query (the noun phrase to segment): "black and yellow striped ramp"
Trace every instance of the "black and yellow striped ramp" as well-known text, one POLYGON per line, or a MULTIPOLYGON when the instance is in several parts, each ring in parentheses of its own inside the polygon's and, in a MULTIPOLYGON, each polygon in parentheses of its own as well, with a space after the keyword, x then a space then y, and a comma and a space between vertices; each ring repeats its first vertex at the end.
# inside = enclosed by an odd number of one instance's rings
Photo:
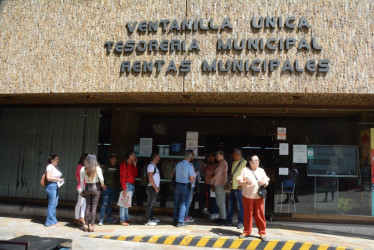
POLYGON ((306 250, 327 250, 337 249, 342 250, 347 248, 344 247, 332 247, 328 245, 317 245, 306 242, 302 243, 293 241, 281 241, 277 240, 263 241, 259 239, 235 239, 227 237, 206 237, 190 235, 140 235, 81 235, 85 237, 126 241, 150 243, 169 245, 187 246, 194 247, 224 248, 233 249, 261 249, 270 250, 274 249, 285 250, 297 249, 306 250))

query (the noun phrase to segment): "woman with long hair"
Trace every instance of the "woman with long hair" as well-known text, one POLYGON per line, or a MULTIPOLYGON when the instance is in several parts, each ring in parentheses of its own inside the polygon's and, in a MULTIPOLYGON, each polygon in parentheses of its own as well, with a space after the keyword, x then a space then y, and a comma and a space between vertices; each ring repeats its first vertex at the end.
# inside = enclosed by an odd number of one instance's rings
POLYGON ((87 153, 83 153, 81 156, 76 169, 76 177, 77 183, 78 199, 75 208, 75 213, 74 224, 77 226, 83 226, 85 223, 84 219, 85 215, 85 211, 86 203, 84 196, 83 198, 79 193, 80 188, 81 190, 81 185, 80 172, 88 155, 87 153))
POLYGON ((103 174, 101 169, 94 154, 89 154, 86 159, 84 163, 84 167, 81 169, 80 173, 81 187, 80 192, 84 192, 84 196, 86 200, 85 223, 84 227, 85 231, 94 232, 95 230, 95 222, 97 206, 99 201, 102 186, 105 189, 103 174))
POLYGON ((58 203, 59 196, 58 191, 59 191, 58 182, 62 182, 64 178, 61 178, 62 174, 58 167, 59 161, 59 156, 55 154, 54 154, 50 156, 49 155, 48 162, 49 163, 46 169, 46 176, 47 182, 46 189, 48 200, 47 218, 46 219, 45 226, 49 227, 52 226, 58 226, 58 222, 56 216, 56 210, 58 203))

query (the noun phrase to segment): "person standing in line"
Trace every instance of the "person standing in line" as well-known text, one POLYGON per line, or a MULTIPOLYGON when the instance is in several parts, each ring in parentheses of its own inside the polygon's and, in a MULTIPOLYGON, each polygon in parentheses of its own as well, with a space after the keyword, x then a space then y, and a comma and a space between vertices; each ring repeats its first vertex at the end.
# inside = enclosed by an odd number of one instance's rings
POLYGON ((257 155, 252 155, 249 159, 249 166, 243 169, 237 179, 239 183, 242 187, 242 195, 244 211, 244 228, 243 233, 239 236, 242 238, 249 237, 251 233, 252 229, 253 219, 253 215, 255 218, 255 222, 258 229, 258 232, 262 240, 266 240, 266 223, 264 211, 264 199, 258 195, 258 191, 260 186, 268 186, 270 180, 263 169, 259 167, 260 161, 257 155))
POLYGON ((58 203, 59 195, 59 191, 58 182, 60 182, 64 181, 64 178, 61 178, 62 174, 58 167, 59 161, 59 156, 54 154, 50 156, 49 155, 48 163, 49 163, 46 168, 46 176, 47 182, 46 189, 48 200, 48 204, 47 215, 45 225, 47 227, 53 226, 57 226, 59 225, 56 217, 56 210, 58 203))
POLYGON ((211 221, 219 218, 218 212, 218 208, 216 202, 216 197, 212 197, 210 196, 210 192, 212 185, 212 179, 217 165, 215 161, 215 156, 211 153, 206 157, 205 178, 205 191, 207 202, 207 211, 209 212, 211 221))
POLYGON ((102 174, 102 170, 97 162, 96 155, 90 153, 86 158, 84 166, 81 170, 80 174, 81 184, 81 188, 80 192, 85 196, 86 200, 85 221, 84 230, 88 232, 95 232, 95 223, 97 206, 99 201, 102 187, 105 191, 106 188, 104 184, 104 179, 102 174))
MULTIPOLYGON (((132 196, 134 195, 135 187, 135 178, 136 178, 138 174, 137 165, 136 167, 137 162, 137 158, 136 157, 135 152, 130 150, 131 151, 128 151, 124 162, 121 163, 120 168, 120 181, 122 188, 122 194, 124 198, 128 192, 130 191, 132 192, 132 196)), ((130 218, 128 210, 128 208, 122 207, 120 207, 120 224, 123 226, 129 226, 129 223, 133 223, 134 221, 130 218)))
POLYGON ((184 160, 178 163, 175 168, 175 179, 176 181, 174 193, 174 209, 173 218, 174 224, 178 227, 183 227, 188 225, 184 221, 186 210, 186 204, 188 200, 189 192, 189 183, 195 181, 193 168, 191 168, 191 163, 193 159, 194 154, 192 150, 187 150, 184 154, 184 160))
POLYGON ((98 225, 102 227, 104 220, 106 210, 107 212, 107 223, 116 223, 117 221, 112 218, 112 208, 113 202, 117 197, 117 192, 119 180, 119 172, 117 162, 117 154, 111 154, 109 158, 109 164, 104 165, 102 169, 105 182, 106 190, 103 191, 101 207, 100 214, 100 220, 98 225))
POLYGON ((195 171, 194 165, 191 163, 190 162, 190 167, 191 167, 194 174, 193 177, 194 177, 194 181, 190 182, 191 188, 189 191, 189 193, 186 205, 186 209, 184 221, 186 223, 190 223, 194 222, 194 220, 193 218, 189 216, 189 212, 192 200, 193 200, 194 192, 196 184, 196 181, 200 178, 197 178, 197 174, 195 171))
POLYGON ((153 211, 158 195, 160 191, 160 172, 157 166, 158 162, 159 164, 160 158, 159 153, 152 153, 151 157, 151 161, 147 167, 147 175, 149 183, 147 186, 146 192, 148 196, 148 199, 146 205, 146 218, 147 222, 146 225, 151 226, 156 226, 160 221, 153 217, 153 211))
POLYGON ((87 153, 83 153, 81 156, 77 166, 76 171, 77 188, 78 198, 75 208, 75 215, 74 222, 75 226, 84 226, 85 222, 84 218, 85 214, 85 210, 86 204, 85 198, 83 197, 79 194, 79 190, 81 189, 80 172, 82 168, 84 165, 84 161, 85 161, 88 154, 87 153))
POLYGON ((236 147, 233 151, 233 157, 234 161, 232 165, 231 173, 233 177, 232 185, 232 189, 229 194, 228 207, 228 213, 226 221, 225 226, 231 226, 234 213, 234 209, 235 203, 237 204, 238 214, 238 222, 237 229, 243 229, 243 214, 242 193, 241 188, 237 180, 237 178, 240 174, 242 170, 246 167, 247 161, 243 159, 242 152, 242 150, 236 147))
POLYGON ((216 158, 218 162, 218 166, 216 168, 214 172, 214 175, 212 179, 212 185, 214 185, 216 199, 219 210, 219 218, 215 220, 215 222, 220 223, 224 223, 226 220, 226 193, 224 189, 224 185, 226 184, 227 180, 228 164, 224 157, 224 153, 222 150, 218 150, 216 154, 216 158))

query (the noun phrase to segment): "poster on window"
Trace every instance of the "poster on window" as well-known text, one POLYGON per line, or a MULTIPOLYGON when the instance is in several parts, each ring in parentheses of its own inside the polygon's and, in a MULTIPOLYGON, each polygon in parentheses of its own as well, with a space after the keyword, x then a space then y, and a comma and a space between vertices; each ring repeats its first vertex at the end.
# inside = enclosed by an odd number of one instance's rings
POLYGON ((307 145, 293 145, 293 163, 307 163, 307 145))
POLYGON ((139 154, 140 156, 149 157, 151 156, 152 152, 153 139, 151 138, 140 138, 139 154))
POLYGON ((277 130, 277 140, 286 140, 286 128, 284 127, 278 127, 277 130))

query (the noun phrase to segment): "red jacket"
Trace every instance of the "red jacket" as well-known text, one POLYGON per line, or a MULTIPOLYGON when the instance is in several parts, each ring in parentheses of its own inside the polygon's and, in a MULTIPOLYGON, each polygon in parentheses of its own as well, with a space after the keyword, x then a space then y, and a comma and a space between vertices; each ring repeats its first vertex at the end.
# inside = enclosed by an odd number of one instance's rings
POLYGON ((136 178, 138 174, 138 170, 136 166, 133 165, 133 163, 129 164, 125 161, 123 162, 122 162, 119 168, 120 174, 120 179, 121 185, 123 190, 126 190, 126 183, 130 183, 135 184, 135 178, 136 178))

